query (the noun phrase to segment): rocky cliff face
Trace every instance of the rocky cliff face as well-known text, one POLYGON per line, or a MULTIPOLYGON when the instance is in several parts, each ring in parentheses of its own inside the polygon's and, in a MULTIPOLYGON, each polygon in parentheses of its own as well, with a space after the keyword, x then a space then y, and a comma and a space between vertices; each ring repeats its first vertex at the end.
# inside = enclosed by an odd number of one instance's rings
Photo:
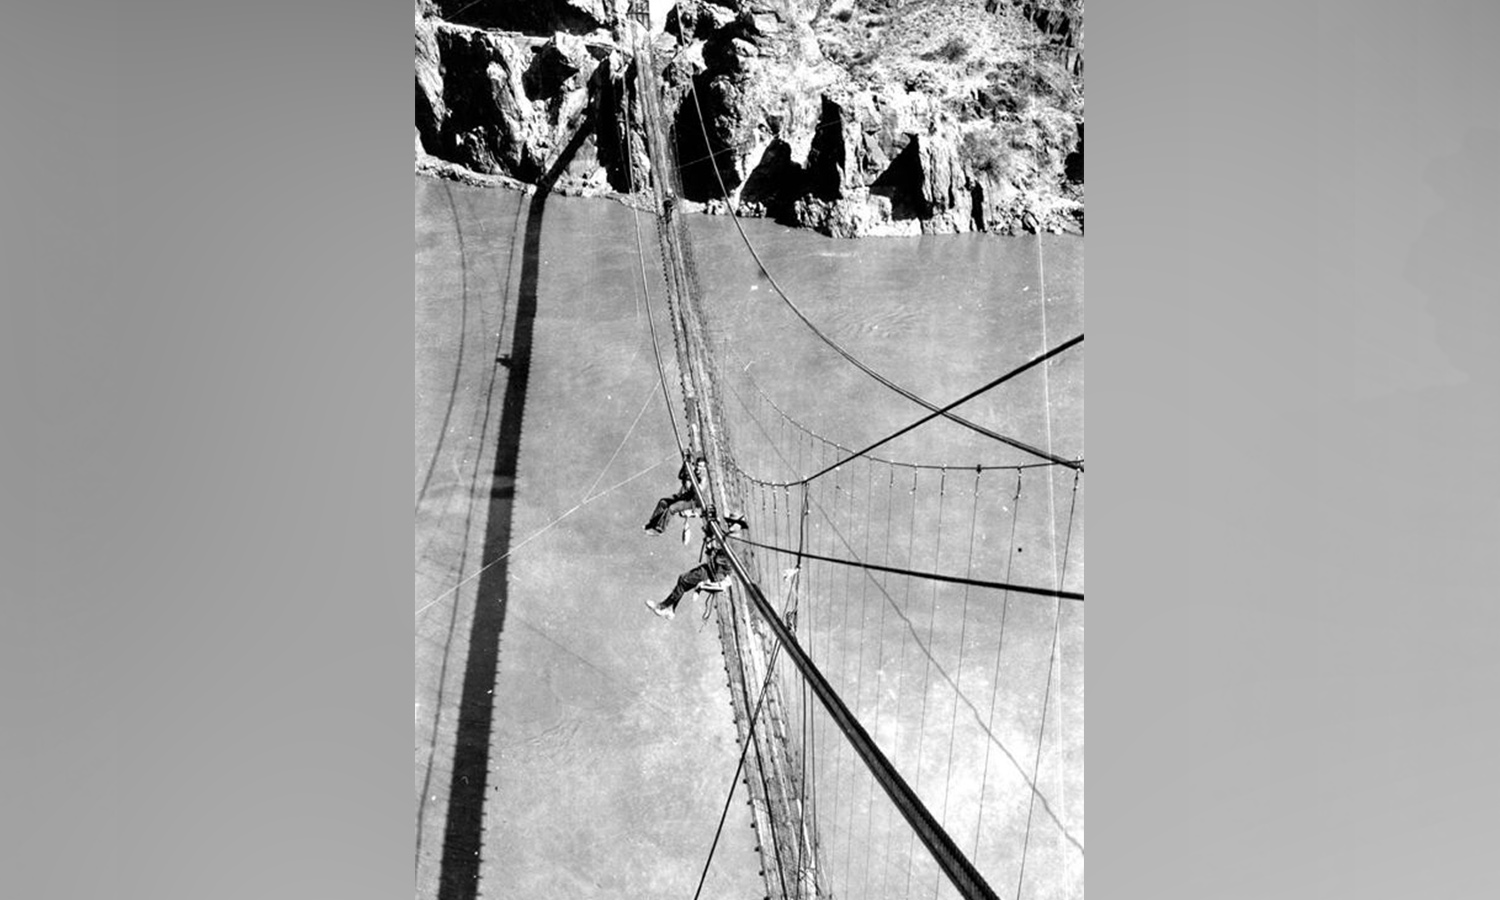
MULTIPOLYGON (((564 21, 578 23, 583 35, 559 29, 541 35, 458 24, 430 15, 416 19, 416 128, 419 164, 445 161, 475 174, 498 176, 521 183, 535 183, 552 169, 571 143, 577 142, 565 170, 557 174, 562 188, 581 193, 627 187, 623 182, 610 183, 621 172, 618 133, 608 125, 618 119, 615 103, 622 93, 626 60, 608 32, 596 33, 595 22, 574 8, 586 4, 558 2, 564 21), (606 124, 602 134, 596 133, 596 123, 606 124)), ((478 13, 476 20, 494 22, 496 4, 478 4, 464 13, 478 13)), ((529 19, 541 4, 514 3, 529 19)))
MULTIPOLYGON (((1081 231, 1083 220, 1082 133, 1082 1, 1066 0, 681 0, 668 14, 666 32, 657 42, 685 201, 708 211, 770 216, 840 236, 972 231, 1081 231)), ((567 159, 555 176, 559 190, 582 193, 631 190, 622 151, 622 100, 631 61, 617 37, 625 0, 483 0, 477 3, 419 0, 416 27, 416 121, 419 164, 433 168, 438 159, 467 171, 533 183, 567 159)), ((633 160, 639 181, 647 161, 633 160)))

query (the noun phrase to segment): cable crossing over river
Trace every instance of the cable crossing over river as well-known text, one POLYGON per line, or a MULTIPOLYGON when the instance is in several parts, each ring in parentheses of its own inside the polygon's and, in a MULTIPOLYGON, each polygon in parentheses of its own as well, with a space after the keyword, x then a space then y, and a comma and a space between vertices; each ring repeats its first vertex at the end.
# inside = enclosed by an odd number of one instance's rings
MULTIPOLYGON (((681 209, 682 186, 647 25, 632 28, 634 63, 621 104, 627 159, 646 161, 677 372, 673 382, 653 323, 657 370, 680 452, 708 460, 709 483, 699 499, 706 535, 726 548, 736 586, 714 604, 743 748, 740 761, 758 834, 769 898, 961 896, 965 898, 1020 897, 1039 891, 1066 896, 1081 882, 1082 839, 1079 807, 1081 736, 1073 738, 1081 683, 1067 665, 1081 644, 1083 591, 1067 589, 1083 473, 1082 461, 1052 452, 1050 428, 1041 448, 961 418, 953 410, 1027 372, 1045 374, 1050 363, 1082 345, 1082 334, 1045 347, 1029 359, 953 401, 936 403, 895 383, 834 341, 807 316, 775 280, 735 219, 743 243, 790 312, 831 351, 928 414, 855 452, 790 419, 743 367, 724 365, 735 352, 718 340, 705 306, 681 209), (939 418, 1041 462, 916 463, 877 458, 870 451, 939 418), (714 511, 738 510, 753 523, 749 536, 729 535, 714 511), (1057 515, 1057 496, 1072 488, 1064 529, 1057 515), (763 585, 775 585, 781 608, 772 604, 763 585), (642 156, 634 155, 637 129, 643 138, 642 156)), ((696 78, 684 100, 702 128, 696 78)), ((649 287, 642 244, 642 284, 649 287)))

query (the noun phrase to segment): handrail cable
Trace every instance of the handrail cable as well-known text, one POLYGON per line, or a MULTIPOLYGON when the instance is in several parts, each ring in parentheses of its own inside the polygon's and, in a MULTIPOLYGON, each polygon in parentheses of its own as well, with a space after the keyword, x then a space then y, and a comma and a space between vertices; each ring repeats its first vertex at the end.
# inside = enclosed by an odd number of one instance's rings
MULTIPOLYGON (((780 641, 776 650, 785 649, 809 686, 876 779, 906 819, 953 884, 964 897, 998 900, 994 892, 882 752, 803 650, 730 545, 723 526, 711 514, 704 518, 705 531, 723 550, 737 579, 746 587, 753 607, 780 641)), ((943 409, 937 409, 929 416, 861 452, 866 452, 939 415, 948 415, 950 409, 1042 360, 1044 356, 943 409)), ((711 511, 712 503, 707 488, 691 480, 690 485, 706 512, 711 511)), ((897 391, 933 410, 933 405, 903 390, 897 391)), ((1054 461, 1078 469, 1081 464, 1047 456, 1054 461)), ((1082 340, 1081 335, 1046 356, 1082 340)), ((876 374, 850 357, 845 357, 871 374, 876 374)), ((664 383, 664 367, 658 364, 658 372, 664 383)), ((790 301, 776 286, 778 293, 791 305, 790 301)), ((645 54, 649 63, 651 56, 648 46, 645 54)), ((882 378, 876 378, 892 387, 897 387, 882 378)), ((1007 443, 1019 443, 1001 438, 1007 443)))
MULTIPOLYGON (((850 567, 938 582, 1036 595, 1084 602, 1084 593, 1049 588, 1037 587, 980 579, 913 570, 854 560, 826 556, 806 552, 801 555, 807 559, 850 567)), ((749 546, 774 552, 791 553, 789 549, 755 541, 734 533, 729 539, 749 546)))
POLYGON ((743 744, 735 772, 730 781, 730 786, 712 842, 693 899, 698 900, 725 824, 727 814, 736 790, 749 748, 753 743, 754 730, 763 704, 774 676, 775 666, 780 649, 779 645, 773 651, 767 666, 767 671, 754 708, 749 718, 747 729, 747 737, 743 744))
POLYGON ((705 527, 724 549, 737 578, 746 588, 754 608, 770 628, 817 697, 861 759, 953 884, 966 899, 998 900, 997 896, 877 745, 805 652, 771 605, 731 547, 722 526, 711 517, 705 517, 705 527))
MULTIPOLYGON (((712 497, 706 495, 711 494, 712 484, 700 484, 696 478, 689 478, 689 485, 701 508, 707 513, 715 508, 712 497)), ((653 114, 651 88, 654 83, 654 71, 650 70, 651 55, 649 46, 645 46, 645 56, 648 64, 644 69, 647 73, 645 85, 646 89, 639 92, 646 113, 649 119, 653 114)), ((655 214, 658 227, 658 234, 664 244, 670 244, 672 236, 669 232, 673 225, 662 206, 662 198, 659 196, 655 214)), ((735 777, 731 785, 738 781, 738 773, 741 771, 750 746, 755 743, 754 723, 756 718, 752 716, 748 725, 735 777)), ((726 799, 726 810, 721 816, 719 828, 708 854, 697 892, 701 892, 704 879, 717 847, 719 834, 722 830, 724 816, 727 812, 727 805, 730 801, 726 799)), ((761 697, 757 700, 756 709, 757 714, 773 675, 776 658, 780 648, 776 647, 767 663, 766 686, 762 688, 761 697)), ((772 838, 773 846, 777 859, 778 876, 782 878, 782 891, 784 896, 786 892, 784 876, 780 859, 780 848, 773 833, 772 838)), ((682 316, 681 310, 673 310, 674 334, 675 340, 678 327, 686 331, 682 316)), ((649 140, 647 150, 652 156, 654 165, 656 155, 662 152, 657 140, 649 140), (657 152, 652 153, 653 149, 657 152)), ((638 223, 637 226, 637 237, 638 255, 641 260, 642 273, 644 278, 644 254, 641 248, 638 223)), ((684 452, 684 448, 673 417, 674 438, 677 442, 679 453, 684 452)), ((663 392, 666 393, 664 368, 660 361, 659 351, 657 351, 658 371, 663 383, 663 392)), ((637 68, 638 86, 643 69, 639 64, 641 54, 639 43, 637 49, 637 68)), ((724 547, 726 554, 733 556, 724 543, 722 534, 717 534, 716 538, 719 546, 724 547)), ((670 269, 670 263, 668 259, 667 247, 663 246, 663 262, 664 268, 670 269)), ((626 108, 627 142, 630 140, 630 129, 629 108, 628 103, 626 108)), ((671 299, 670 291, 673 272, 669 271, 665 273, 669 282, 669 307, 671 299)), ((680 374, 685 382, 690 378, 690 373, 684 369, 680 374)), ((666 166, 654 166, 658 169, 663 177, 667 172, 666 166)), ((653 340, 653 349, 656 349, 655 329, 653 324, 652 330, 653 340)), ((715 535, 714 529, 706 526, 706 535, 715 535)), ((742 579, 749 583, 741 567, 740 572, 742 579)), ((692 404, 689 404, 688 416, 693 416, 692 404)), ((705 514, 705 522, 712 522, 711 517, 705 514)), ((760 749, 757 743, 756 748, 758 755, 760 749)), ((731 786, 730 799, 733 795, 733 790, 731 786)), ((706 547, 700 548, 700 553, 707 548, 706 547)), ((627 156, 630 156, 627 143, 627 156)), ((670 417, 670 401, 668 401, 670 417)), ((634 183, 633 177, 631 183, 632 187, 634 183)), ((656 117, 659 121, 659 112, 656 117)), ((761 778, 764 779, 764 771, 761 778)), ((701 409, 698 414, 701 415, 701 409)))

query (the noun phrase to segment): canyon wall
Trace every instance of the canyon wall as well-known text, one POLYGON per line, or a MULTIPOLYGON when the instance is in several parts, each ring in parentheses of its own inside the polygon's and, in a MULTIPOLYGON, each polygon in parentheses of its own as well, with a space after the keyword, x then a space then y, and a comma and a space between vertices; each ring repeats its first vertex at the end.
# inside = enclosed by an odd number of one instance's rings
MULTIPOLYGON (((680 170, 685 208, 765 216, 839 236, 924 233, 1083 231, 1083 36, 1082 0, 683 0, 673 7, 655 44, 680 170)), ((624 0, 418 0, 416 22, 416 141, 419 167, 457 177, 471 175, 529 185, 551 172, 559 191, 584 194, 628 192, 644 186, 645 157, 625 165, 622 104, 633 65, 623 31, 624 0)))

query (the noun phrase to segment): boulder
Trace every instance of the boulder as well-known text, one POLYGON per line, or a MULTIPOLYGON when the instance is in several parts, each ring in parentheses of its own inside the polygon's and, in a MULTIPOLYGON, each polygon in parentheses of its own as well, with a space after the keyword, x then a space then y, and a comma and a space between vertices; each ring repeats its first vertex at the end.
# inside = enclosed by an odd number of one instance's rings
POLYGON ((596 64, 590 55, 582 39, 574 35, 558 32, 536 51, 525 73, 523 80, 528 96, 534 99, 551 98, 565 90, 577 87, 587 80, 596 64))

